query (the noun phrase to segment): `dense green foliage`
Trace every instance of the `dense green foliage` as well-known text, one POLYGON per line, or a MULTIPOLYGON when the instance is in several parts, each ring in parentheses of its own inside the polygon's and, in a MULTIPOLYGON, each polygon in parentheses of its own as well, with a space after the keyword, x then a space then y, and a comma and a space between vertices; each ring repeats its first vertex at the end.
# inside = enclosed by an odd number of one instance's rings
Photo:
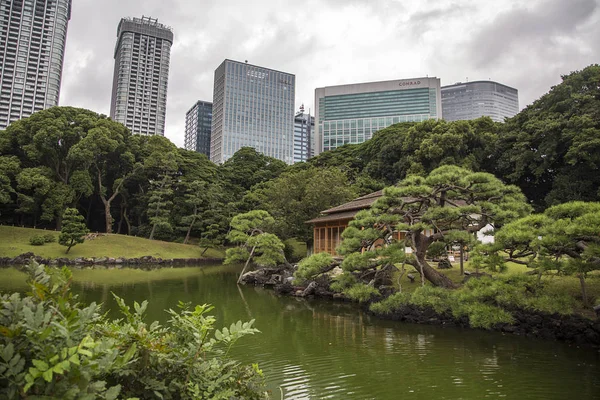
POLYGON ((226 255, 225 264, 239 263, 252 261, 255 264, 264 267, 271 267, 276 265, 285 261, 283 250, 285 246, 281 240, 275 235, 266 231, 271 229, 274 223, 274 219, 268 212, 261 210, 256 210, 237 215, 231 220, 231 229, 227 237, 230 242, 239 246, 226 250, 226 255))
POLYGON ((515 308, 542 312, 567 314, 573 311, 573 300, 567 296, 558 296, 546 292, 532 277, 519 276, 495 277, 487 277, 469 280, 463 287, 457 290, 448 290, 427 285, 417 288, 413 293, 401 292, 395 293, 381 302, 373 303, 370 307, 373 312, 384 314, 389 314, 399 310, 404 306, 411 305, 431 308, 438 313, 450 313, 457 318, 465 316, 469 318, 469 324, 474 327, 488 328, 500 323, 513 323, 511 312, 515 308))
POLYGON ((258 332, 251 321, 246 323, 238 322, 222 329, 216 329, 216 319, 209 314, 212 306, 202 305, 191 308, 189 304, 180 304, 180 311, 169 310, 170 319, 167 325, 161 326, 158 322, 146 323, 144 317, 148 302, 134 303, 133 311, 121 298, 115 297, 122 314, 122 319, 110 321, 102 313, 98 304, 82 305, 70 291, 71 274, 68 269, 54 270, 32 265, 29 271, 31 293, 27 296, 3 294, 0 298, 0 397, 8 399, 30 398, 81 399, 153 398, 172 399, 229 399, 233 398, 256 399, 266 398, 262 374, 256 365, 244 366, 228 358, 228 351, 242 336, 258 332))
POLYGON ((588 297, 586 291, 586 278, 588 273, 600 269, 600 203, 592 202, 570 202, 548 208, 543 214, 536 214, 516 221, 505 226, 497 232, 494 243, 478 248, 476 260, 481 266, 493 269, 502 269, 505 262, 510 261, 524 264, 531 268, 537 269, 539 276, 546 270, 556 270, 560 273, 577 275, 580 281, 583 304, 588 305, 588 297))
POLYGON ((59 229, 65 208, 77 208, 91 231, 114 232, 173 241, 177 240, 211 246, 223 244, 233 215, 257 209, 267 210, 276 220, 272 231, 284 240, 292 238, 311 242, 311 229, 304 222, 317 216, 319 212, 355 197, 393 185, 410 176, 425 176, 440 166, 455 165, 477 172, 489 172, 505 182, 517 185, 537 210, 571 200, 600 201, 599 145, 600 127, 600 66, 593 65, 563 77, 563 82, 506 123, 496 123, 488 118, 458 122, 432 121, 396 124, 381 130, 365 143, 346 145, 313 158, 308 163, 286 166, 283 162, 260 154, 251 148, 242 148, 222 165, 214 165, 203 155, 177 148, 164 137, 133 135, 122 125, 91 111, 68 107, 54 107, 12 124, 0 134, 0 223, 59 229))
POLYGON ((82 217, 75 208, 67 208, 64 213, 62 218, 63 224, 59 235, 58 242, 60 244, 67 247, 66 253, 68 253, 71 248, 76 245, 84 242, 84 236, 89 232, 82 217))

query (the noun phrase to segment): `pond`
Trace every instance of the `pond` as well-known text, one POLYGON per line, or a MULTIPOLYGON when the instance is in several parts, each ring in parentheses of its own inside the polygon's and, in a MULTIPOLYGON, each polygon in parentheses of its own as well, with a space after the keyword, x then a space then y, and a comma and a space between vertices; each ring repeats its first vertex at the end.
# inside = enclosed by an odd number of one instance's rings
MULTIPOLYGON (((241 320, 257 319, 255 325, 262 333, 241 339, 232 356, 245 363, 257 362, 264 372, 274 399, 304 399, 600 399, 600 354, 597 350, 491 332, 436 326, 413 325, 379 320, 368 315, 352 304, 282 297, 269 290, 235 285, 239 267, 205 266, 196 268, 169 269, 147 272, 136 270, 94 270, 74 271, 75 290, 85 302, 104 302, 112 317, 116 315, 116 305, 111 296, 111 290, 129 302, 149 300, 148 320, 167 320, 165 309, 175 308, 179 300, 197 304, 210 303, 217 308, 211 313, 216 316, 220 326, 241 320)), ((13 272, 3 269, 0 273, 0 290, 23 290, 23 280, 13 272)))

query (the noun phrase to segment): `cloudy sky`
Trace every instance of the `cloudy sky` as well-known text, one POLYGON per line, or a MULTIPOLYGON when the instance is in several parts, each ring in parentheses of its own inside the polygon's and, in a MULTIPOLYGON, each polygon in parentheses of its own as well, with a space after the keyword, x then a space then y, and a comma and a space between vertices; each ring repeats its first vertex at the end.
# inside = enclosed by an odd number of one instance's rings
POLYGON ((560 75, 600 61, 600 0, 304 0, 73 0, 72 18, 69 25, 60 104, 87 108, 105 114, 109 113, 117 25, 121 17, 129 16, 150 16, 173 28, 175 37, 172 51, 167 106, 166 136, 179 146, 183 146, 185 112, 198 100, 212 101, 214 69, 227 58, 296 74, 296 105, 314 109, 314 88, 339 84, 433 76, 441 78, 443 85, 459 81, 490 79, 518 88, 521 109, 560 82, 560 75))

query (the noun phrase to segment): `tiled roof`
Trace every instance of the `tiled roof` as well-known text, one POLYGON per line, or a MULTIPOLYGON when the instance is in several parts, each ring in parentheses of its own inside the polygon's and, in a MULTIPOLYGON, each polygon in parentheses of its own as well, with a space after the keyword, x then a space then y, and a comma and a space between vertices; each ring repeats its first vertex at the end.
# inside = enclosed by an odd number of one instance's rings
POLYGON ((353 210, 360 210, 368 208, 379 198, 383 195, 383 191, 382 190, 363 196, 349 202, 329 209, 321 212, 323 214, 331 214, 343 212, 353 210))
POLYGON ((356 214, 362 210, 356 210, 352 211, 349 211, 321 216, 311 220, 304 222, 307 224, 312 224, 331 221, 338 220, 353 219, 356 214))

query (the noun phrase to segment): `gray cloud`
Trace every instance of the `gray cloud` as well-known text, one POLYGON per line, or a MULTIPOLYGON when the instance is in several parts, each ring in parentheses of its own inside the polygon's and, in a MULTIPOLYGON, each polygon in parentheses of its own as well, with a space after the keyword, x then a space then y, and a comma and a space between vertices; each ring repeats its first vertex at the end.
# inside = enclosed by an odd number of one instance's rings
POLYGON ((314 88, 335 84, 437 75, 446 84, 465 79, 491 79, 518 87, 523 107, 560 81, 560 75, 581 68, 597 60, 600 32, 598 0, 547 0, 523 6, 519 0, 498 0, 492 8, 474 0, 427 0, 416 2, 405 0, 306 0, 300 3, 289 0, 255 0, 251 2, 236 0, 103 0, 100 8, 97 0, 76 0, 74 4, 68 35, 60 104, 85 107, 108 115, 114 63, 113 54, 118 23, 121 17, 147 15, 173 27, 175 39, 171 54, 166 135, 178 145, 182 146, 185 112, 198 100, 212 100, 214 70, 226 57, 296 74, 296 102, 313 108, 314 88))
POLYGON ((530 9, 520 8, 501 14, 488 26, 481 30, 472 44, 470 51, 477 66, 484 66, 496 63, 500 57, 513 52, 515 48, 527 47, 533 52, 551 52, 555 46, 560 46, 560 39, 577 33, 582 24, 590 20, 598 10, 599 5, 596 0, 548 0, 537 4, 536 8, 530 9))

